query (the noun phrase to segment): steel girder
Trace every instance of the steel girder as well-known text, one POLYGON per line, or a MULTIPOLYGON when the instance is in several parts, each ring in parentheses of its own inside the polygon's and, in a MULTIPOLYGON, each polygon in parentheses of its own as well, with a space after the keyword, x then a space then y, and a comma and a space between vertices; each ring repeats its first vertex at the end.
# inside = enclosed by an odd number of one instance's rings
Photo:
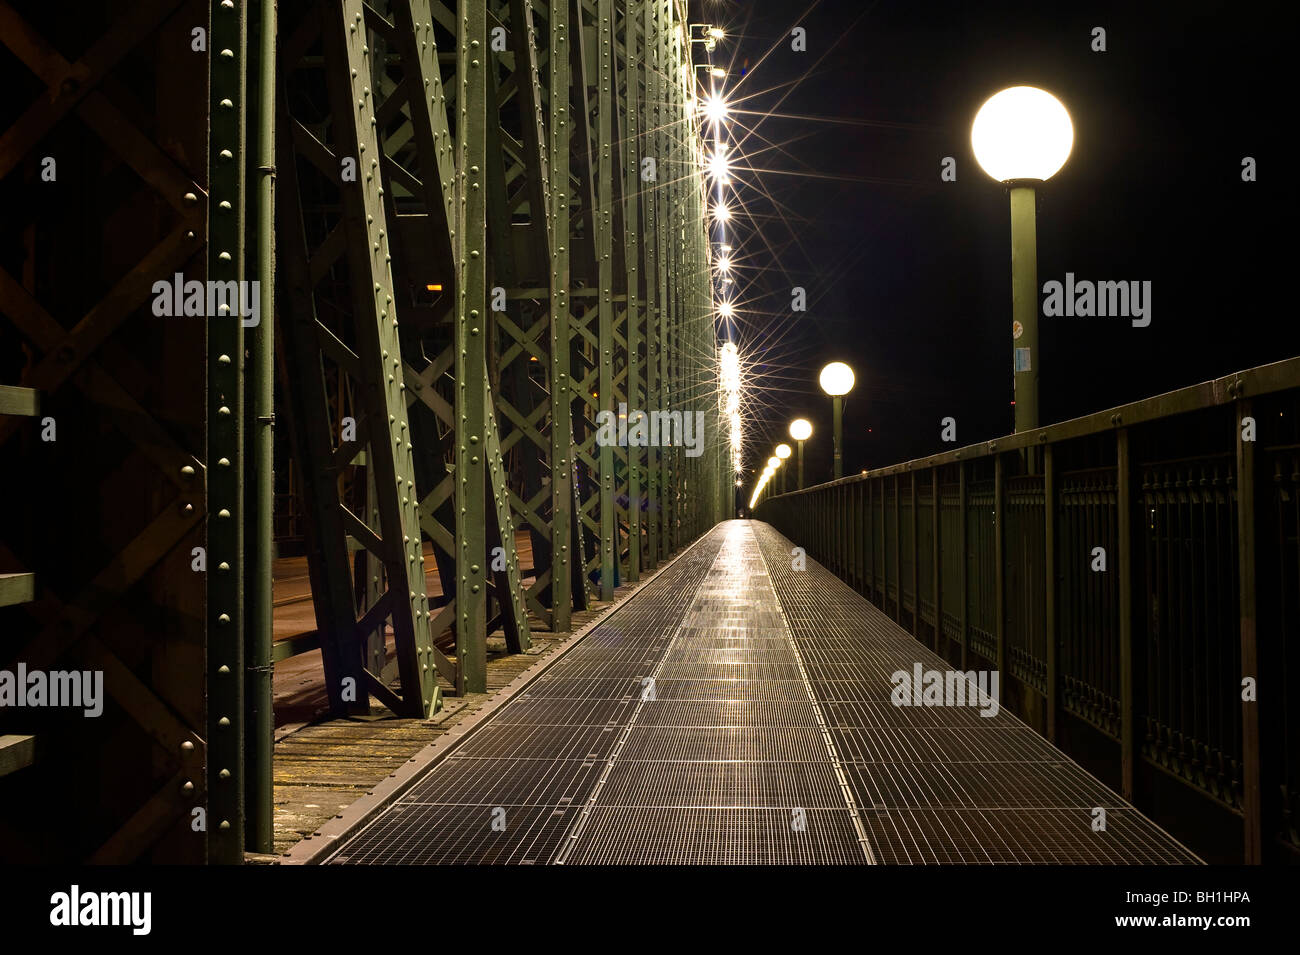
POLYGON ((282 117, 277 165, 283 182, 280 228, 288 293, 281 315, 286 346, 281 361, 295 451, 313 521, 309 566, 330 702, 335 712, 366 711, 370 693, 402 715, 428 715, 439 705, 438 669, 452 679, 456 671, 433 644, 423 561, 413 436, 409 421, 397 316, 400 310, 391 252, 390 198, 385 198, 379 118, 383 106, 367 12, 360 0, 322 3, 282 13, 282 24, 292 30, 282 61, 282 117), (363 643, 392 619, 401 689, 394 693, 386 674, 363 656, 363 643), (349 556, 350 545, 374 560, 361 566, 381 570, 385 586, 379 598, 360 608, 349 556), (356 476, 361 465, 373 483, 374 499, 367 501, 365 478, 353 481, 353 501, 342 490, 341 477, 356 476), (324 116, 301 116, 313 98, 328 105, 324 116), (338 415, 350 393, 353 414, 338 415))
POLYGON ((15 239, 0 262, 0 355, 29 357, 2 370, 41 394, 40 416, 0 418, 4 472, 23 476, 25 507, 5 510, 0 535, 3 569, 34 570, 42 585, 35 601, 2 610, 0 667, 102 671, 106 702, 98 719, 51 709, 5 712, 6 720, 37 737, 40 758, 5 782, 0 820, 0 857, 7 861, 108 863, 232 861, 242 857, 239 581, 245 572, 240 534, 239 322, 232 316, 162 317, 150 306, 157 280, 242 277, 244 6, 152 0, 128 5, 87 6, 72 19, 57 5, 0 3, 0 41, 7 49, 5 80, 16 105, 13 122, 0 131, 0 189, 15 239), (192 50, 194 29, 203 29, 211 59, 192 50), (210 86, 215 106, 210 132, 201 109, 210 86))
MULTIPOLYGON (((80 776, 91 746, 114 754, 97 784, 113 809, 75 839, 32 845, 33 857, 104 860, 239 861, 244 843, 244 681, 255 670, 263 694, 270 663, 244 654, 252 630, 266 625, 268 563, 264 507, 241 480, 263 465, 269 427, 263 384, 244 386, 247 355, 269 340, 226 314, 158 329, 147 299, 159 278, 271 281, 269 247, 277 243, 276 299, 278 395, 305 501, 316 630, 334 712, 361 712, 372 695, 402 715, 425 715, 438 705, 440 679, 463 692, 485 688, 486 634, 501 626, 513 650, 527 646, 530 617, 555 632, 566 631, 593 583, 605 597, 688 542, 715 518, 697 492, 701 462, 679 447, 600 441, 600 413, 695 412, 711 387, 713 341, 703 211, 684 8, 671 0, 462 0, 455 10, 428 0, 286 0, 280 5, 275 88, 253 86, 248 34, 264 7, 245 0, 211 0, 200 23, 177 0, 144 0, 79 19, 67 53, 50 38, 69 29, 47 5, 0 3, 0 31, 31 104, 0 137, 0 184, 33 195, 45 156, 59 159, 59 202, 27 208, 22 260, 0 261, 0 305, 6 335, 22 339, 33 355, 21 383, 42 393, 42 412, 58 420, 59 442, 42 447, 32 419, 0 419, 0 444, 45 486, 51 514, 64 473, 102 491, 100 526, 37 525, 29 513, 6 519, 4 562, 51 583, 26 607, 6 652, 32 667, 62 661, 102 669, 115 708, 92 741, 54 733, 50 768, 29 767, 47 793, 80 776), (275 234, 253 236, 253 174, 279 183, 275 234), (431 545, 442 595, 427 596, 423 540, 431 545), (520 573, 515 527, 532 537, 532 574, 520 573), (54 541, 76 535, 84 542, 75 571, 54 541), (248 154, 274 130, 275 162, 248 154), (245 96, 266 88, 273 116, 245 96), (206 51, 192 48, 194 27, 205 26, 206 51), (194 809, 207 810, 207 830, 195 829, 194 809), (208 98, 212 122, 193 107, 208 98)), ((47 797, 52 821, 69 803, 47 797)), ((6 828, 6 846, 26 844, 6 828)))

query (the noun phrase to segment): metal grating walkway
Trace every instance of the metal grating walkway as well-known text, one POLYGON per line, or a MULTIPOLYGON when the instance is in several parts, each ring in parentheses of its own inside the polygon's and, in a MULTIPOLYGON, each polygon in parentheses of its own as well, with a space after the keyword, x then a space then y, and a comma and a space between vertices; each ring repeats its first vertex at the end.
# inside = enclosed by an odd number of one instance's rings
POLYGON ((894 671, 951 669, 830 572, 809 560, 805 570, 793 570, 790 542, 765 524, 733 520, 715 528, 556 662, 409 790, 338 847, 328 862, 356 864, 514 863, 535 864, 1195 863, 1196 857, 1014 717, 972 693, 974 705, 896 706, 890 701, 894 671), (1092 830, 1097 808, 1106 810, 1106 831, 1092 830))

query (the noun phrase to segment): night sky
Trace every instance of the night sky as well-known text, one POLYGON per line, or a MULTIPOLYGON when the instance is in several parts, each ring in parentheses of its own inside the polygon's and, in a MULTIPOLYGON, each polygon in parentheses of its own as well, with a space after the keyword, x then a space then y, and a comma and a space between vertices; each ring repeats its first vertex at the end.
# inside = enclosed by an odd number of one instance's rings
POLYGON ((830 478, 829 402, 816 385, 817 372, 827 360, 847 360, 859 378, 846 406, 845 473, 940 451, 940 418, 956 416, 960 446, 1012 431, 1010 239, 1008 192, 980 169, 970 149, 970 123, 985 98, 1010 85, 1033 85, 1049 90, 1065 104, 1074 122, 1075 144, 1066 166, 1038 192, 1038 289, 1048 279, 1151 280, 1153 321, 1144 329, 1117 318, 1040 318, 1040 414, 1044 425, 1300 353, 1300 333, 1284 287, 1293 281, 1294 175, 1281 144, 1295 113, 1279 6, 1217 2, 1082 4, 1032 2, 922 3, 911 0, 693 3, 693 16, 729 30, 713 59, 731 69, 726 84, 735 109, 735 189, 745 212, 732 223, 741 352, 753 365, 745 466, 760 468, 794 416, 809 416, 817 430, 807 448, 809 484, 830 478), (791 313, 792 286, 807 287, 808 312, 791 313), (807 30, 807 52, 792 52, 789 33, 796 24, 807 30), (1250 155, 1258 161, 1258 182, 1241 181, 1241 161, 1250 155), (939 180, 944 156, 956 158, 957 182, 939 180), (1106 28, 1106 53, 1090 49, 1097 26, 1106 28))

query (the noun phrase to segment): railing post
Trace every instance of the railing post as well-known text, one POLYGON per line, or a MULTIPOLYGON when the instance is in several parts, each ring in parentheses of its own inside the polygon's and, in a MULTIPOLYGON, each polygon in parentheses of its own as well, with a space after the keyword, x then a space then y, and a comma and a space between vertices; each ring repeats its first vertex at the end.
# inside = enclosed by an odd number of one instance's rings
POLYGON ((1057 734, 1057 709, 1059 677, 1057 656, 1055 534, 1055 479, 1053 445, 1049 443, 1044 446, 1044 473, 1043 486, 1045 553, 1045 652, 1046 674, 1046 727, 1048 740, 1055 743, 1057 734))
POLYGON ((913 549, 913 557, 911 575, 911 587, 913 594, 912 627, 913 638, 920 639, 921 606, 921 596, 919 590, 919 565, 920 561, 917 480, 916 470, 912 470, 910 476, 910 492, 911 498, 910 521, 910 530, 913 549))
POLYGON ((960 590, 959 638, 960 646, 960 670, 967 671, 968 621, 969 595, 968 590, 968 517, 966 477, 966 467, 964 462, 958 462, 959 480, 959 514, 960 564, 959 568, 960 590))
POLYGON ((995 452, 994 522, 995 576, 996 583, 995 604, 996 669, 999 675, 1000 703, 1006 695, 1004 689, 1008 676, 1006 661, 1004 537, 1005 518, 1004 509, 1004 455, 995 452))
MULTIPOLYGON (((1257 695, 1259 691, 1257 628, 1255 487, 1255 442, 1244 440, 1241 421, 1251 414, 1251 401, 1239 399, 1236 404, 1237 526, 1241 663, 1242 678, 1255 678, 1257 695)), ((1259 704, 1256 700, 1242 701, 1242 724, 1243 788, 1242 792, 1244 859, 1246 864, 1260 864, 1263 860, 1263 843, 1259 704)), ((1277 692, 1285 693, 1290 688, 1282 687, 1277 692)))
POLYGON ((844 556, 844 580, 851 585, 855 573, 854 564, 854 554, 852 528, 853 512, 852 504, 853 500, 852 493, 853 489, 851 485, 846 485, 841 487, 842 501, 842 524, 840 530, 842 549, 844 556))
POLYGON ((863 544, 863 511, 864 499, 863 482, 856 482, 852 488, 854 507, 854 517, 852 531, 854 544, 855 588, 861 594, 864 589, 864 568, 865 558, 863 544))
POLYGON ((866 535, 866 544, 869 555, 867 571, 867 587, 866 594, 868 599, 875 603, 875 536, 876 524, 874 514, 875 498, 874 487, 875 483, 874 479, 869 479, 865 484, 866 503, 865 512, 868 521, 866 535))
POLYGON ((816 545, 816 552, 815 556, 818 561, 824 564, 829 562, 827 557, 825 543, 826 511, 826 492, 823 490, 816 493, 816 518, 813 524, 815 529, 816 545))
POLYGON ((895 622, 902 626, 903 612, 903 592, 904 588, 901 567, 901 540, 902 536, 901 513, 901 489, 899 476, 896 471, 893 477, 894 487, 894 513, 895 523, 894 552, 896 585, 895 622))
POLYGON ((940 500, 940 468, 934 465, 931 469, 932 523, 932 581, 934 618, 933 647, 936 653, 940 653, 942 630, 942 619, 940 541, 941 509, 940 500))
POLYGON ((881 558, 882 575, 881 580, 881 600, 880 607, 888 615, 888 552, 889 547, 887 515, 885 509, 886 492, 885 490, 887 478, 882 476, 879 481, 881 558))
POLYGON ((1132 481, 1129 432, 1126 427, 1116 431, 1117 447, 1117 471, 1116 475, 1118 523, 1119 616, 1120 708, 1120 727, 1122 767, 1121 792, 1125 799, 1132 800, 1134 796, 1136 764, 1136 726, 1134 701, 1133 606, 1134 563, 1132 557, 1132 481))

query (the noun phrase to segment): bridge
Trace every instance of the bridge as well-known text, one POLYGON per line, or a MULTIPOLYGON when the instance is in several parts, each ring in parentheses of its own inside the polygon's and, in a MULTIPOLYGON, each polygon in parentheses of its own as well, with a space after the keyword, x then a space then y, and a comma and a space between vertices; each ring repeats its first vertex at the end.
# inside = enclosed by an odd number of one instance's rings
POLYGON ((0 119, 0 195, 8 233, 0 258, 0 469, 22 486, 0 517, 0 862, 68 864, 1198 864, 1300 860, 1300 725, 1287 680, 1295 670, 1300 558, 1300 358, 1252 368, 1168 394, 796 490, 766 490, 751 513, 740 506, 739 362, 718 307, 717 158, 704 155, 717 32, 677 0, 156 0, 94 4, 72 19, 56 4, 0 0, 0 70, 13 94, 0 119), (34 687, 82 687, 77 707, 34 687))

